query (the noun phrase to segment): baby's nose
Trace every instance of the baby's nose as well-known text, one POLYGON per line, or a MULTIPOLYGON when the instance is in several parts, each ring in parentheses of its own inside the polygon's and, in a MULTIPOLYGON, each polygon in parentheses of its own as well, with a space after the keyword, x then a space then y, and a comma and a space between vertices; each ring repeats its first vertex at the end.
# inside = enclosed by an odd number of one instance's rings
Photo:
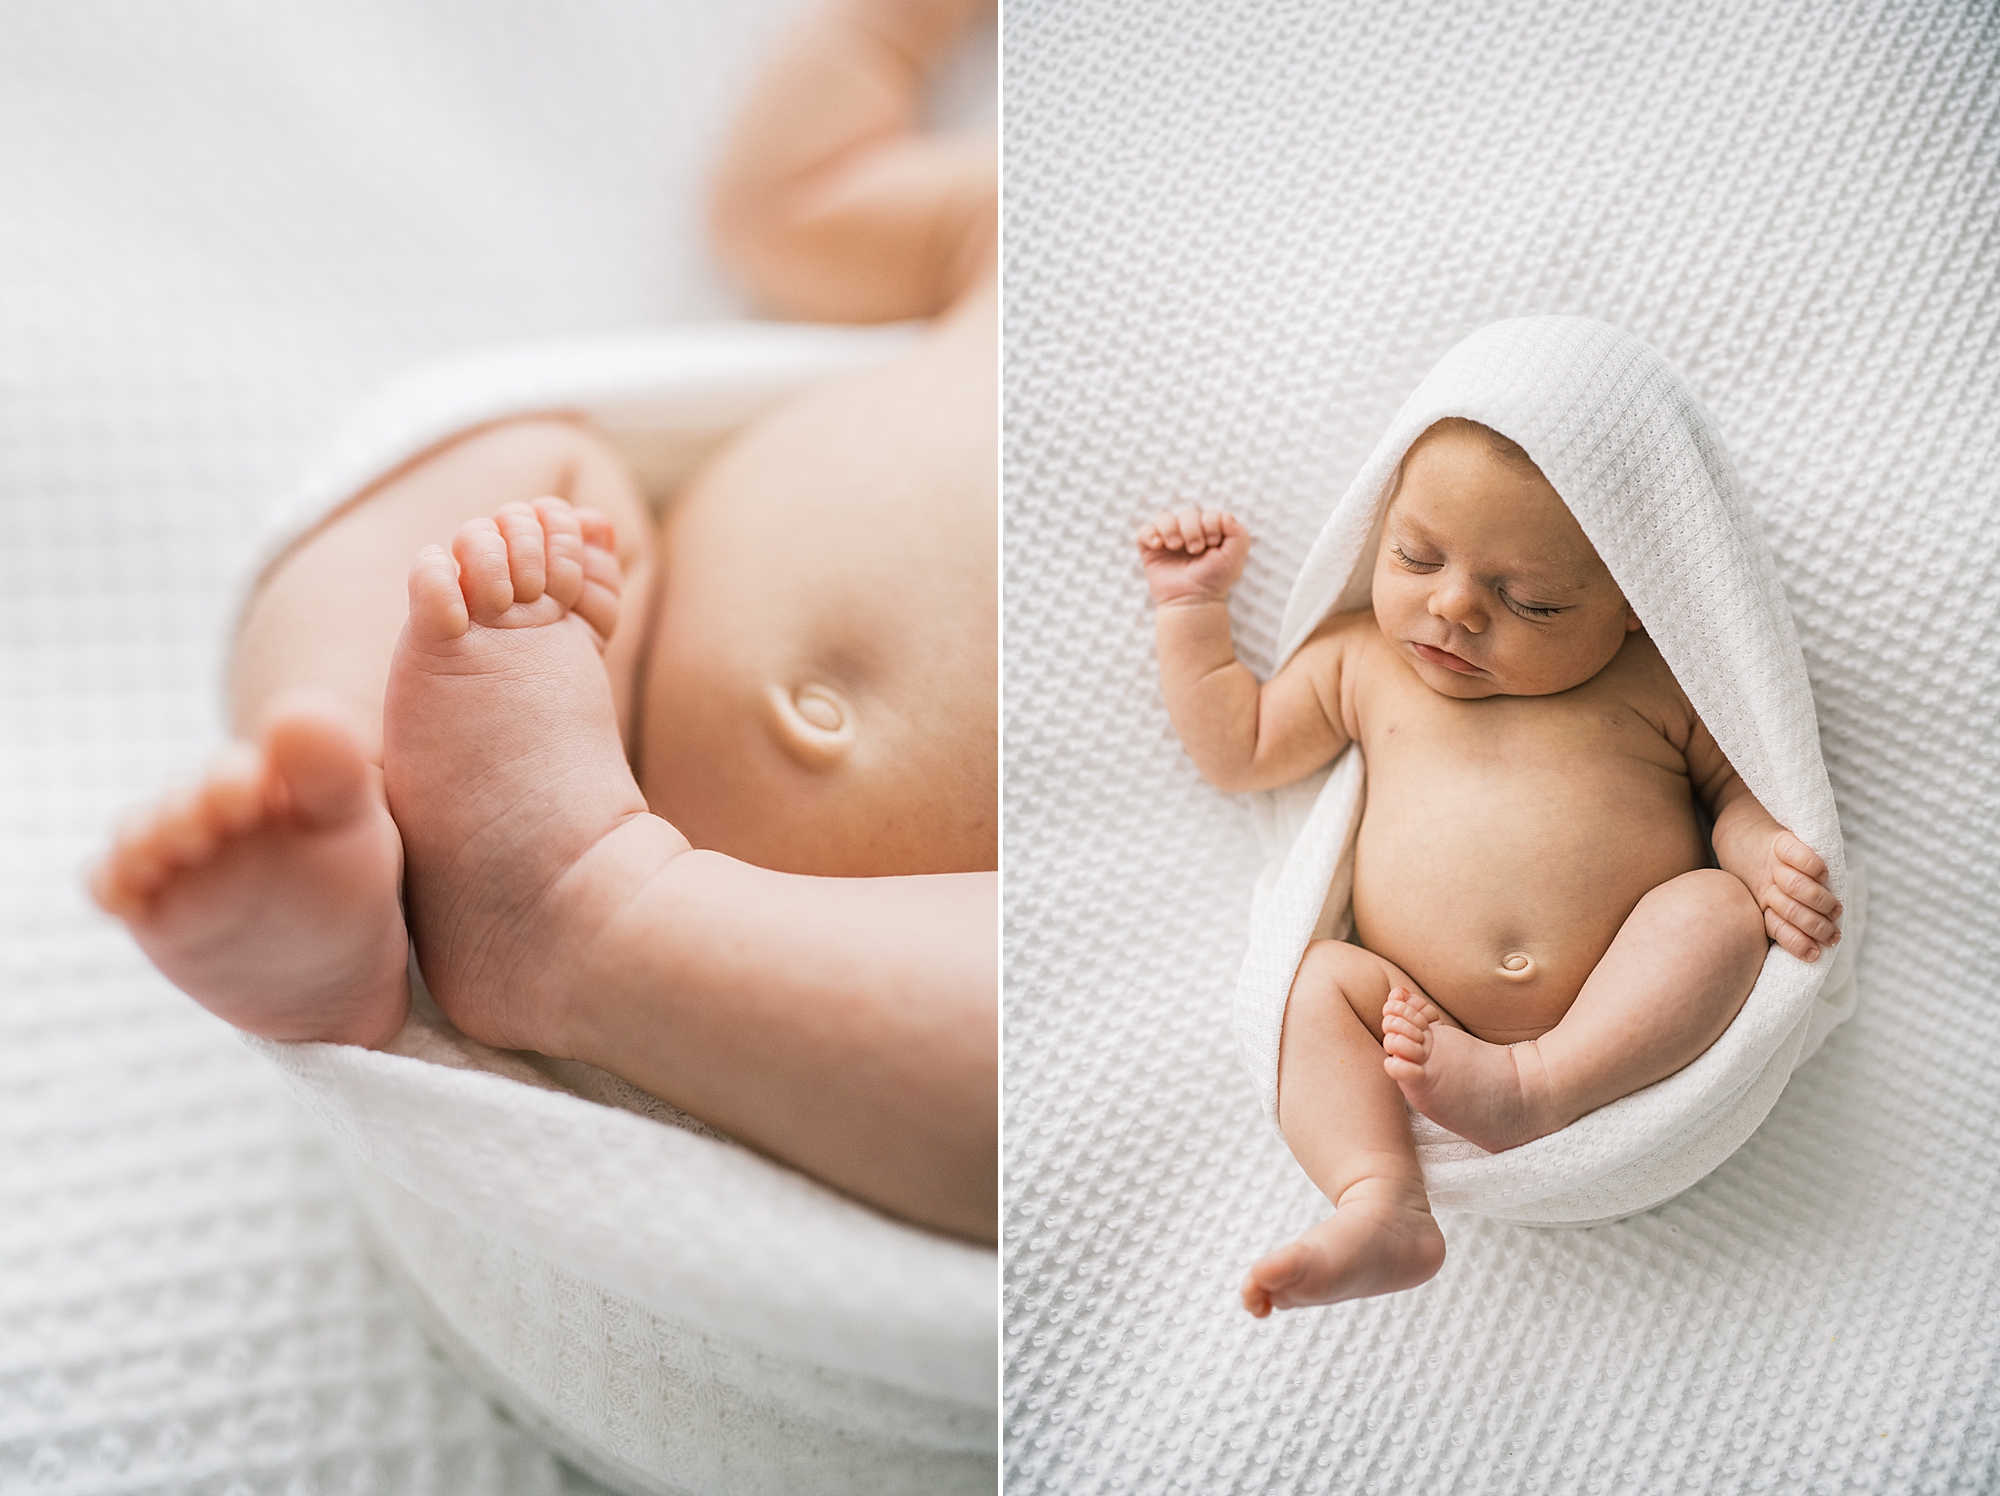
POLYGON ((1474 634, 1482 631, 1487 618, 1477 589, 1468 579, 1439 573, 1430 595, 1429 608, 1430 614, 1474 634))

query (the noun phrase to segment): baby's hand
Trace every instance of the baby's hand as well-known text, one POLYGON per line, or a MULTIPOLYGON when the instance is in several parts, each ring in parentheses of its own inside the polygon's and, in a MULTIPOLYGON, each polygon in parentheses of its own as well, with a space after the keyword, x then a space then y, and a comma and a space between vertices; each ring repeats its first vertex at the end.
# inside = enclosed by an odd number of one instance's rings
POLYGON ((1246 529, 1228 512, 1195 507, 1178 512, 1162 512, 1141 529, 1137 538, 1151 594, 1156 603, 1185 600, 1223 601, 1242 573, 1250 542, 1246 529))
POLYGON ((1828 870, 1822 859, 1797 836, 1781 827, 1772 835, 1768 848, 1759 859, 1751 890, 1762 908, 1768 935, 1782 947, 1801 960, 1813 961, 1840 939, 1838 921, 1844 909, 1826 885, 1828 870))

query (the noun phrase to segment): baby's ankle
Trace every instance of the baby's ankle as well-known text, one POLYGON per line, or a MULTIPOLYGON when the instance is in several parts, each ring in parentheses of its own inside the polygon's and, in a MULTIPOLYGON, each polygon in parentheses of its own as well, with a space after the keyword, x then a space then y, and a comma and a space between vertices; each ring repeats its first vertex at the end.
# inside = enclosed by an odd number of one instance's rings
POLYGON ((700 931, 678 928, 674 916, 678 901, 659 895, 658 881, 690 848, 686 840, 668 821, 647 812, 627 817, 592 844, 552 885, 538 919, 541 953, 537 971, 509 1007, 513 1046, 614 1070, 630 1021, 630 983, 657 969, 661 950, 700 937, 700 931))
POLYGON ((1572 1108, 1573 1088, 1565 1085, 1557 1067, 1553 1067, 1539 1040, 1526 1040, 1507 1045, 1507 1053, 1513 1064, 1518 1085, 1522 1120, 1537 1137, 1558 1130, 1581 1114, 1581 1108, 1572 1108))
POLYGON ((1397 1170, 1363 1176, 1342 1188, 1331 1200, 1336 1210, 1364 1206, 1380 1209, 1413 1210, 1430 1215, 1431 1206, 1420 1175, 1409 1175, 1397 1170))

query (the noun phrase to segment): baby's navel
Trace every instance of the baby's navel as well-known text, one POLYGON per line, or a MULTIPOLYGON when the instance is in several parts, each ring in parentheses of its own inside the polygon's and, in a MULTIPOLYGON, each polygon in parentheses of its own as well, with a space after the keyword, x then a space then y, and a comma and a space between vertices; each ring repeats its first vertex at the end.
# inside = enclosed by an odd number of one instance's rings
POLYGON ((1538 968, 1532 957, 1523 952, 1513 952, 1505 956, 1497 970, 1497 974, 1505 979, 1516 981, 1525 981, 1536 975, 1538 968))
POLYGON ((811 768, 831 767, 851 753, 857 735, 854 712, 840 695, 822 684, 810 682, 791 688, 775 683, 767 689, 773 730, 781 745, 797 760, 811 768))

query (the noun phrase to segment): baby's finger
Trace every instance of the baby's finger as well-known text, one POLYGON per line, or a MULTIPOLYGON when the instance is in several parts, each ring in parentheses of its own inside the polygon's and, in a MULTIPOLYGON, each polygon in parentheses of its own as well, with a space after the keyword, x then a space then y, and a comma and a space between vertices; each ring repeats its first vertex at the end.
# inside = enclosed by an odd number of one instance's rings
POLYGON ((1143 549, 1152 550, 1161 548, 1163 542, 1157 524, 1149 521, 1138 533, 1135 538, 1138 546, 1143 549))
POLYGON ((1820 948, 1818 944, 1771 909, 1767 907, 1765 914, 1767 932, 1774 941, 1791 954, 1803 961, 1814 962, 1820 958, 1820 948))
POLYGON ((1179 528, 1189 555, 1198 555, 1206 549, 1208 543, 1205 536, 1202 511, 1197 506, 1183 510, 1179 517, 1179 528))
POLYGON ((1785 920, 1821 945, 1831 945, 1839 938, 1838 925, 1806 905, 1790 898, 1781 891, 1773 889, 1770 906, 1785 920))
POLYGON ((1793 869, 1787 873, 1777 882, 1788 894, 1830 919, 1838 920, 1842 911, 1840 902, 1828 888, 1793 869))
POLYGON ((1814 850, 1794 834, 1787 832, 1776 842, 1776 850, 1781 860, 1798 869, 1814 881, 1823 882, 1828 875, 1827 866, 1814 850))
POLYGON ((1224 516, 1221 511, 1203 510, 1201 514, 1204 539, 1207 545, 1211 547, 1219 546, 1223 539, 1223 523, 1224 516))

